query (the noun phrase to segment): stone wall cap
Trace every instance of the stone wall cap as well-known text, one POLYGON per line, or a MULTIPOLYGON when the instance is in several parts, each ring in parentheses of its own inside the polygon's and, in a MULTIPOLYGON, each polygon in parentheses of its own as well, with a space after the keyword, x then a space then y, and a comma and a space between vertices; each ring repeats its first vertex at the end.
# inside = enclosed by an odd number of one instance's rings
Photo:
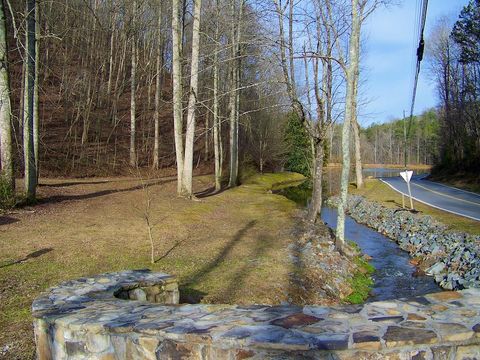
POLYGON ((33 302, 32 309, 33 317, 39 321, 64 327, 71 331, 82 331, 105 334, 145 334, 173 341, 188 342, 200 344, 219 344, 223 347, 244 347, 293 351, 339 351, 358 348, 362 346, 374 349, 388 349, 422 344, 427 345, 436 343, 444 339, 454 340, 458 338, 460 342, 479 343, 480 339, 471 334, 480 332, 480 289, 471 289, 455 292, 432 294, 415 298, 367 303, 363 305, 326 307, 316 306, 222 305, 197 304, 171 305, 134 300, 122 300, 114 295, 125 289, 171 284, 176 281, 174 276, 157 272, 128 270, 68 281, 46 291, 33 302), (454 324, 461 324, 469 337, 449 336, 448 331, 456 332, 459 327, 454 324))

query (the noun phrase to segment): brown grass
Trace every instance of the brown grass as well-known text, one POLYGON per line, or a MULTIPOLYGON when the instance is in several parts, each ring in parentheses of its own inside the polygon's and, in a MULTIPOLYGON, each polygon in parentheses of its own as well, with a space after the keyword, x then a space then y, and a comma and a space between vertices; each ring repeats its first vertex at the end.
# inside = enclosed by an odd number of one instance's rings
MULTIPOLYGON (((218 303, 258 303, 277 304, 289 298, 289 274, 292 270, 287 253, 294 221, 292 215, 296 210, 294 203, 281 196, 268 193, 270 185, 268 176, 250 184, 193 202, 176 196, 176 179, 171 177, 148 180, 148 192, 152 198, 156 263, 150 265, 149 244, 146 227, 141 215, 146 194, 136 178, 94 179, 83 180, 71 179, 54 180, 42 179, 39 191, 41 202, 36 206, 11 213, 1 217, 0 250, 0 359, 5 345, 10 349, 2 357, 24 359, 32 358, 34 350, 30 311, 31 302, 39 293, 63 280, 110 271, 145 268, 166 272, 178 276, 184 301, 218 303)), ((195 177, 195 188, 201 190, 211 187, 211 176, 195 177)), ((292 180, 292 174, 286 174, 283 180, 292 180)))

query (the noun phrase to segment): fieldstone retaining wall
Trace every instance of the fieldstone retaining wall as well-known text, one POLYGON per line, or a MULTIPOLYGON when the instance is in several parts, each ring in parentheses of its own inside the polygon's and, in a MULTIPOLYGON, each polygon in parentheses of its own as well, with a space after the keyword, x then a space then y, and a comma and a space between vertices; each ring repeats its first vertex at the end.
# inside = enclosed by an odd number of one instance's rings
POLYGON ((456 292, 445 292, 409 299, 368 303, 364 305, 330 307, 310 306, 277 306, 255 305, 248 306, 228 305, 174 305, 178 300, 178 291, 174 278, 166 274, 143 271, 124 271, 66 282, 42 295, 33 302, 33 313, 38 359, 95 359, 102 360, 127 359, 390 359, 480 359, 480 290, 472 289, 456 292))
MULTIPOLYGON (((453 290, 474 287, 480 287, 480 236, 454 231, 448 231, 448 227, 426 215, 416 214, 398 209, 387 208, 378 203, 367 200, 360 196, 348 196, 347 212, 353 219, 374 229, 397 242, 401 249, 409 252, 411 256, 420 258, 426 263, 431 265, 426 271, 428 275, 432 275, 437 283, 444 289, 453 290)), ((339 197, 333 197, 329 199, 329 203, 336 206, 339 197)))

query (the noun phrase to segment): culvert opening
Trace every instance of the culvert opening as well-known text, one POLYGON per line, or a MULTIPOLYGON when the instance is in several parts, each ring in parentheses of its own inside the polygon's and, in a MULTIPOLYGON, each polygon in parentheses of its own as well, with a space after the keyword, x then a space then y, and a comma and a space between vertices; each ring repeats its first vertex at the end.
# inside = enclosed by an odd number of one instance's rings
POLYGON ((128 300, 143 301, 158 304, 179 304, 179 296, 178 285, 176 283, 164 284, 142 285, 143 284, 123 286, 113 294, 117 299, 128 300))

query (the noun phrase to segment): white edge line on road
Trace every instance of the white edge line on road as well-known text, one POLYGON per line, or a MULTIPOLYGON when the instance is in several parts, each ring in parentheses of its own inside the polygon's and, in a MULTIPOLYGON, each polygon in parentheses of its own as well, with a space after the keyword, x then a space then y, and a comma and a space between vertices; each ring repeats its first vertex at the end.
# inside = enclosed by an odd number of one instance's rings
MULTIPOLYGON (((453 211, 442 208, 431 204, 421 200, 412 196, 412 200, 413 199, 419 202, 434 208, 447 212, 460 216, 468 218, 473 220, 480 221, 480 218, 476 218, 468 215, 463 214, 453 211)), ((408 197, 408 195, 397 189, 393 186, 387 182, 381 179, 379 179, 380 181, 384 183, 397 192, 408 197)))
POLYGON ((426 176, 423 177, 418 179, 417 180, 430 182, 435 184, 438 185, 452 189, 462 192, 475 195, 475 196, 480 197, 480 194, 470 191, 469 191, 452 186, 447 185, 434 181, 433 181, 426 179, 426 176))

